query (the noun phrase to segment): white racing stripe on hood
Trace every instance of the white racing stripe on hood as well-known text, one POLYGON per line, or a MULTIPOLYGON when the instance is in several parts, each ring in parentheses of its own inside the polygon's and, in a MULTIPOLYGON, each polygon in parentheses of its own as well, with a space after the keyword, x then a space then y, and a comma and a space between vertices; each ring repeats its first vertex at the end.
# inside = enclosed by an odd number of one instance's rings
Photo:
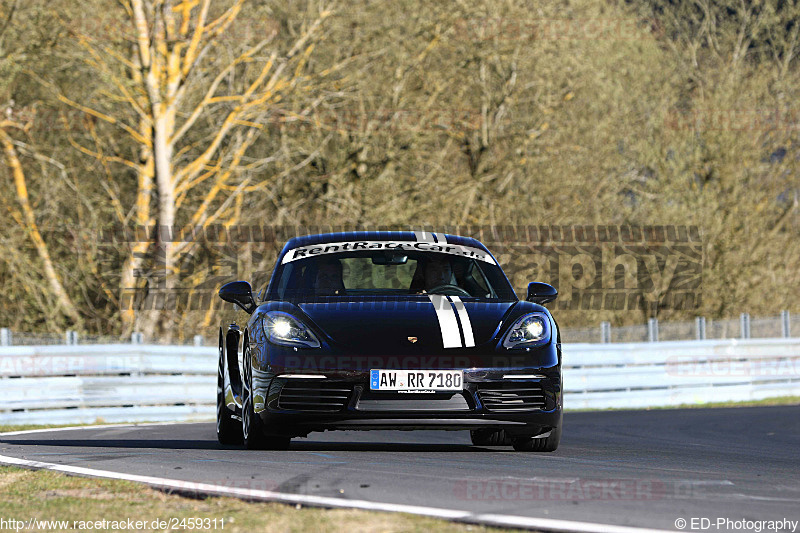
POLYGON ((419 242, 430 242, 440 244, 446 244, 447 242, 445 233, 435 232, 437 233, 422 231, 414 231, 415 238, 419 242))
POLYGON ((414 234, 417 241, 422 242, 435 242, 434 238, 432 233, 423 231, 413 231, 414 234))
POLYGON ((460 321, 464 337, 465 347, 473 347, 475 346, 473 330, 468 313, 464 304, 458 296, 451 296, 450 298, 457 313, 460 321))
POLYGON ((461 341, 461 337, 458 324, 455 313, 450 302, 446 296, 437 294, 428 294, 429 298, 434 306, 441 331, 444 348, 458 348, 462 346, 461 341))

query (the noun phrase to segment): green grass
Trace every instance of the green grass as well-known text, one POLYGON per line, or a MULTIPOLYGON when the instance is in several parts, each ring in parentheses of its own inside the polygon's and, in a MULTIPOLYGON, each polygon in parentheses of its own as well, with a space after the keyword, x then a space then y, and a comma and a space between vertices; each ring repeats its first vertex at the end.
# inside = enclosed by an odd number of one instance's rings
MULTIPOLYGON (((748 401, 713 402, 701 404, 682 404, 673 408, 716 408, 720 407, 724 408, 737 407, 773 406, 792 405, 800 405, 800 396, 788 396, 784 397, 770 398, 760 400, 748 401)), ((674 407, 655 407, 654 409, 670 409, 674 407)))
MULTIPOLYGON (((786 396, 752 401, 738 401, 716 402, 697 404, 690 403, 673 406, 660 406, 638 409, 639 410, 656 410, 675 409, 698 408, 720 408, 743 407, 770 406, 800 405, 800 396, 786 396)), ((106 423, 100 422, 94 424, 41 425, 4 425, 0 424, 0 433, 7 432, 51 428, 100 425, 106 425, 106 423)), ((567 408, 568 412, 608 411, 631 410, 631 408, 585 409, 571 409, 567 408)), ((144 421, 139 424, 146 424, 144 421)))
MULTIPOLYGON (((428 531, 447 532, 475 531, 480 532, 509 531, 450 522, 444 520, 412 515, 341 509, 332 510, 294 506, 276 503, 247 502, 231 498, 213 497, 198 499, 169 494, 132 482, 74 477, 48 471, 33 471, 10 467, 0 467, 0 515, 6 519, 24 520, 101 521, 145 520, 149 526, 138 531, 153 531, 166 529, 150 527, 154 519, 164 520, 198 518, 217 520, 217 530, 234 532, 241 531, 300 532, 311 531, 334 532, 424 532, 428 531), (220 526, 220 521, 224 521, 224 530, 220 526)), ((65 529, 60 526, 47 529, 65 529)), ((215 530, 211 527, 200 530, 215 530)))
MULTIPOLYGON (((100 421, 89 424, 33 424, 9 425, 0 424, 0 433, 6 432, 55 428, 72 427, 91 426, 108 425, 127 424, 125 423, 111 423, 100 421)), ((147 424, 147 422, 138 422, 130 424, 147 424)))
POLYGON ((585 412, 635 410, 659 410, 676 409, 699 408, 728 408, 745 407, 768 406, 800 405, 800 396, 787 396, 751 401, 741 401, 713 402, 698 404, 681 404, 674 406, 658 406, 641 409, 623 408, 595 409, 568 409, 568 412, 585 412))

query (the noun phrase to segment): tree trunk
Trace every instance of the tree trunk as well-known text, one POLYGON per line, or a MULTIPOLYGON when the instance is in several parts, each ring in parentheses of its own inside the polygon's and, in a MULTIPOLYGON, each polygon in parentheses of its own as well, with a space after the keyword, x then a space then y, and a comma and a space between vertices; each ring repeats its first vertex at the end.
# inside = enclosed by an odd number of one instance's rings
POLYGON ((8 163, 11 168, 15 184, 17 199, 23 212, 25 228, 35 247, 38 255, 43 264, 45 276, 55 297, 63 312, 75 323, 80 322, 80 316, 70 297, 67 293, 54 267, 46 244, 42 237, 35 219, 34 213, 29 201, 26 178, 12 139, 4 130, 0 127, 0 137, 8 163))
POLYGON ((164 282, 165 288, 172 288, 175 275, 173 271, 175 261, 172 255, 172 242, 175 220, 175 196, 171 162, 173 155, 169 137, 173 134, 169 113, 162 112, 162 116, 155 116, 153 148, 156 181, 158 192, 158 212, 157 217, 159 229, 157 239, 159 250, 163 255, 165 274, 164 282))

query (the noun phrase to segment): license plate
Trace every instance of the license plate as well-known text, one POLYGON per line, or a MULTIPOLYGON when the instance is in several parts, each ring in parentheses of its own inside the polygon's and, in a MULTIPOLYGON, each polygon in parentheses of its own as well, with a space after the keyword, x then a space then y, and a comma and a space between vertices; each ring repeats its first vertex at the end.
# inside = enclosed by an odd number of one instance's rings
POLYGON ((436 391, 440 390, 449 391, 463 390, 463 371, 404 370, 378 370, 371 370, 370 377, 370 389, 380 391, 419 390, 427 390, 436 391))

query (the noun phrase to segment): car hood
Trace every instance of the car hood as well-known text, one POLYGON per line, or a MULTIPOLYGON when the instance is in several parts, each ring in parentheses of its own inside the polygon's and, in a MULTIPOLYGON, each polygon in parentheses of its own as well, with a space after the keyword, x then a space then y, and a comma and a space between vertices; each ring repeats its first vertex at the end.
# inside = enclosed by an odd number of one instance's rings
POLYGON ((399 300, 305 302, 296 304, 326 336, 339 348, 355 354, 373 354, 377 352, 387 354, 430 354, 447 352, 456 349, 467 349, 489 343, 493 338, 500 324, 516 302, 512 301, 482 301, 464 298, 461 312, 446 298, 433 296, 399 300), (434 301, 441 302, 438 313, 434 301), (451 345, 446 348, 446 341, 451 345))

